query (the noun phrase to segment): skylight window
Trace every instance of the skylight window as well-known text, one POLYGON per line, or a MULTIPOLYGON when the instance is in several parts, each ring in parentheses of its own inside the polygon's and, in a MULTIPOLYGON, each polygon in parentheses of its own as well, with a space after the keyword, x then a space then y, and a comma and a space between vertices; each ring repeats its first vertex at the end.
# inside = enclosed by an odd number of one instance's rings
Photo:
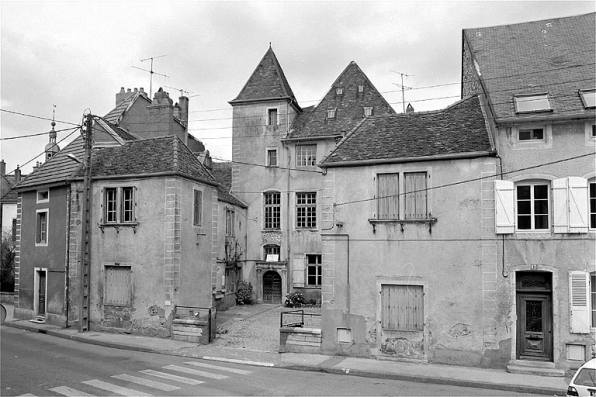
POLYGON ((548 94, 539 94, 535 95, 514 96, 515 109, 516 113, 524 113, 539 112, 552 111, 549 100, 548 94))
POLYGON ((581 98, 583 104, 585 108, 595 108, 596 106, 596 89, 591 89, 593 90, 579 90, 579 94, 581 98))

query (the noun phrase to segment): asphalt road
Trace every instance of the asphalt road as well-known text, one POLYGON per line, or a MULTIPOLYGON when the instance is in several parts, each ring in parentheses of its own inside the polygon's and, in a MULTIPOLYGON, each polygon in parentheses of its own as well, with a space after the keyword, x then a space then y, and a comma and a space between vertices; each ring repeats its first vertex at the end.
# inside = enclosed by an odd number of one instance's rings
POLYGON ((2 326, 0 330, 1 369, 0 374, 0 396, 45 396, 76 395, 111 396, 115 395, 136 396, 146 395, 163 396, 209 396, 286 395, 331 396, 339 395, 378 396, 384 395, 399 396, 508 396, 512 393, 498 391, 338 375, 232 364, 115 349, 92 345, 2 326))

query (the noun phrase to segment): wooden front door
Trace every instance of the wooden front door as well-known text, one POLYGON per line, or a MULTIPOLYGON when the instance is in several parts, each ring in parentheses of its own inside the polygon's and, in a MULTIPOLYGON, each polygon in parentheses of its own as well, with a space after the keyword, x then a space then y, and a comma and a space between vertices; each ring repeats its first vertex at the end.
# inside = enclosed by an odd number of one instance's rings
POLYGON ((263 303, 281 303, 282 299, 281 300, 282 291, 281 276, 277 272, 273 271, 267 271, 263 276, 263 303))
POLYGON ((553 361, 552 321, 552 294, 550 290, 550 273, 536 272, 525 272, 518 274, 517 303, 517 359, 553 361))

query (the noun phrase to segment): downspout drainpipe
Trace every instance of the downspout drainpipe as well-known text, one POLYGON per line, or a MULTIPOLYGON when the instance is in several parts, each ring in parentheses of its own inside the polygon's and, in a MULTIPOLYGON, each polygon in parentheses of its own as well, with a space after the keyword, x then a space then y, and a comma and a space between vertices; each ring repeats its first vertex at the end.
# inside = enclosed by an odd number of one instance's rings
MULTIPOLYGON (((286 220, 286 233, 287 255, 287 263, 290 264, 291 249, 290 230, 290 221, 289 217, 290 211, 290 182, 291 174, 290 170, 291 160, 291 153, 290 149, 286 144, 282 142, 285 147, 286 147, 288 155, 287 166, 287 185, 286 220)), ((286 289, 288 294, 291 286, 289 283, 289 274, 286 278, 287 287, 286 289)))
POLYGON ((349 234, 332 234, 335 236, 342 236, 347 238, 347 256, 346 279, 346 307, 347 311, 346 322, 346 329, 350 330, 351 304, 351 298, 350 275, 350 238, 349 234))
MULTIPOLYGON (((505 278, 509 276, 510 275, 505 274, 505 236, 506 235, 502 234, 502 276, 505 278)), ((500 180, 503 180, 503 170, 502 161, 501 157, 498 155, 496 156, 499 161, 500 176, 500 180)))
POLYGON ((67 209, 66 240, 66 252, 65 259, 66 257, 65 270, 65 328, 69 328, 69 290, 70 286, 69 277, 70 246, 70 233, 71 211, 72 192, 71 185, 68 185, 67 190, 67 209))

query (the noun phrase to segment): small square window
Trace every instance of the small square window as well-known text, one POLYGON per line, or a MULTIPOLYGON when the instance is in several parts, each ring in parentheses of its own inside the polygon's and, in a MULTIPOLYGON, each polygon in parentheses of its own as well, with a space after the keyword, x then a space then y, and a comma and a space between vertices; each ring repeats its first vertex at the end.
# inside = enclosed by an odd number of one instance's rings
POLYGON ((552 111, 549 100, 548 94, 539 94, 535 95, 514 96, 515 109, 516 113, 526 113, 537 112, 552 111))
POLYGON ((592 89, 594 90, 580 90, 579 93, 580 96, 584 107, 587 108, 595 108, 596 106, 596 90, 592 89))
POLYGON ((267 166, 272 167, 277 167, 278 163, 277 154, 277 149, 267 149, 267 166))
POLYGON ((327 112, 327 118, 330 119, 334 119, 336 116, 336 109, 328 109, 327 112))
POLYGON ((341 87, 337 87, 336 90, 336 95, 338 96, 343 95, 344 89, 341 87))
POLYGON ((542 128, 536 128, 532 129, 520 129, 519 131, 519 135, 518 137, 519 141, 538 140, 544 140, 544 129, 542 128))
POLYGON ((37 191, 37 203, 48 202, 49 202, 49 190, 39 190, 41 191, 37 191))

